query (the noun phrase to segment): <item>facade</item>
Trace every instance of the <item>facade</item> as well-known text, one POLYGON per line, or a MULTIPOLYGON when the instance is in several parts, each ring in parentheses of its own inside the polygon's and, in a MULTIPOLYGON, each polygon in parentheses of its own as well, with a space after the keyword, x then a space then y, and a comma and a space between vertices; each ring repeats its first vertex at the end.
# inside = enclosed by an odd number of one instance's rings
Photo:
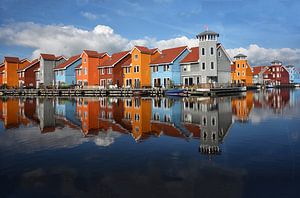
POLYGON ((125 51, 117 53, 114 54, 105 61, 99 65, 98 70, 99 68, 99 83, 100 87, 104 88, 108 88, 112 86, 117 87, 122 87, 123 85, 123 70, 122 66, 126 61, 130 60, 130 51, 125 51))
POLYGON ((233 98, 232 101, 232 112, 236 120, 240 122, 246 122, 249 120, 249 116, 254 106, 253 101, 253 92, 247 92, 245 95, 245 96, 233 98))
POLYGON ((56 124, 55 113, 55 109, 54 100, 50 98, 39 98, 36 100, 38 108, 37 109, 37 115, 39 122, 39 126, 42 134, 43 133, 54 132, 55 130, 56 124))
POLYGON ((66 58, 62 56, 60 56, 56 57, 55 55, 51 54, 41 54, 39 58, 40 63, 40 67, 39 68, 35 70, 36 78, 36 86, 37 88, 53 86, 55 83, 55 77, 53 69, 57 66, 61 64, 66 61, 66 58))
POLYGON ((199 49, 192 48, 192 54, 187 55, 181 62, 181 77, 183 85, 188 86, 208 84, 213 84, 217 83, 222 84, 230 83, 231 61, 230 57, 222 45, 218 41, 219 34, 211 31, 204 31, 196 36, 199 41, 199 49), (198 50, 198 56, 196 53, 198 50))
POLYGON ((4 60, 4 68, 2 72, 2 83, 7 85, 7 87, 14 88, 12 87, 17 88, 19 85, 19 79, 18 74, 17 72, 19 68, 21 68, 25 67, 30 64, 30 61, 26 59, 21 60, 20 61, 18 57, 5 57, 4 60))
POLYGON ((269 73, 268 66, 257 66, 253 67, 253 84, 264 84, 270 80, 268 74, 269 73))
POLYGON ((109 55, 105 52, 106 53, 98 53, 97 51, 85 50, 84 50, 81 55, 82 63, 75 68, 76 72, 76 77, 77 85, 87 87, 99 86, 99 77, 98 66, 100 65, 104 62, 109 59, 109 55))
POLYGON ((54 68, 55 78, 55 86, 59 87, 59 86, 63 85, 67 85, 67 86, 76 84, 76 74, 75 67, 81 64, 81 59, 80 55, 76 55, 71 57, 66 61, 58 65, 54 68))
POLYGON ((294 67, 296 66, 290 65, 284 67, 286 68, 286 69, 289 73, 289 82, 293 84, 299 84, 300 82, 300 72, 294 67))
POLYGON ((151 67, 151 86, 154 87, 161 87, 166 88, 170 87, 174 85, 177 86, 181 85, 181 71, 180 62, 189 52, 187 46, 184 46, 180 47, 162 50, 159 56, 151 61, 150 65, 151 67))
POLYGON ((233 65, 232 63, 231 68, 231 82, 234 84, 238 84, 251 85, 253 82, 253 77, 252 79, 253 74, 252 70, 248 62, 247 57, 248 56, 241 54, 239 54, 234 57, 233 65))
POLYGON ((34 71, 40 67, 40 62, 38 59, 34 59, 29 65, 24 65, 20 67, 19 67, 18 71, 19 81, 19 87, 29 87, 36 88, 36 76, 34 71))
POLYGON ((156 58, 160 55, 160 53, 158 49, 149 49, 146 47, 139 46, 135 46, 131 51, 131 58, 130 63, 127 61, 122 65, 124 74, 123 82, 123 86, 127 88, 135 88, 150 87, 151 85, 151 77, 150 62, 156 58))
POLYGON ((4 85, 3 84, 3 76, 4 72, 3 72, 5 68, 4 66, 5 66, 4 62, 0 64, 0 86, 4 85))

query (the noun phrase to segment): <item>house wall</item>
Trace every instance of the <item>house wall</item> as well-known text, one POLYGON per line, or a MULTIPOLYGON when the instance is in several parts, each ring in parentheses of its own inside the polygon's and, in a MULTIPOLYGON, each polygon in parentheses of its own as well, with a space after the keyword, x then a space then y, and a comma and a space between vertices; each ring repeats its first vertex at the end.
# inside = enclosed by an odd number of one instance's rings
POLYGON ((194 79, 193 80, 193 84, 197 84, 201 83, 201 76, 200 72, 201 69, 199 63, 194 63, 192 64, 182 64, 181 67, 181 82, 184 86, 185 84, 185 79, 190 78, 194 79), (187 69, 187 71, 184 71, 184 67, 188 68, 187 69), (198 82, 200 83, 197 83, 198 82))
POLYGON ((253 80, 252 77, 253 79, 252 71, 250 65, 249 65, 247 60, 235 60, 233 64, 235 64, 235 71, 231 73, 231 82, 234 83, 244 83, 248 85, 251 85, 253 80), (238 75, 238 71, 239 73, 241 75, 238 75), (239 64, 239 68, 238 66, 239 64))
POLYGON ((81 62, 81 58, 78 59, 78 60, 69 65, 66 69, 55 71, 55 79, 56 85, 59 85, 59 82, 67 85, 71 85, 76 84, 76 74, 75 67, 79 65, 81 62), (63 73, 60 72, 63 71, 63 73))
POLYGON ((230 83, 231 81, 231 62, 229 58, 228 58, 226 54, 220 46, 217 50, 217 55, 216 53, 217 59, 217 67, 218 83, 230 83), (220 56, 219 57, 219 52, 222 55, 220 56))
POLYGON ((38 69, 39 67, 39 63, 35 64, 35 65, 31 67, 26 70, 24 76, 25 76, 24 79, 24 84, 26 87, 31 86, 33 86, 35 89, 36 85, 36 76, 34 70, 38 69))
POLYGON ((18 72, 17 74, 18 66, 20 64, 16 63, 10 63, 5 61, 5 66, 3 80, 3 84, 5 84, 9 87, 18 87, 18 82, 19 84, 18 77, 18 72))

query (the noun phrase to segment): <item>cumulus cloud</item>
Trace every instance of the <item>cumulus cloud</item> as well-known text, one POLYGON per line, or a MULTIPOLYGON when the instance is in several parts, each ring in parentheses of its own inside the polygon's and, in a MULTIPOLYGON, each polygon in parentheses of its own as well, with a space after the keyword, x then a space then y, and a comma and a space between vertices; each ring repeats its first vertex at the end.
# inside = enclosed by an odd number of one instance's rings
MULTIPOLYGON (((168 48, 186 45, 192 47, 199 45, 197 39, 184 36, 180 36, 164 40, 158 40, 155 38, 147 37, 130 40, 114 32, 114 31, 111 27, 103 25, 98 25, 91 30, 87 30, 69 25, 68 26, 59 24, 53 25, 44 25, 28 22, 25 23, 19 23, 0 26, 0 42, 5 44, 25 47, 33 49, 32 58, 36 57, 41 53, 47 53, 62 54, 68 56, 79 53, 84 49, 89 49, 103 52, 106 51, 110 53, 131 49, 135 45, 144 45, 152 48, 157 47, 162 50, 168 48)), ((300 49, 283 48, 277 49, 264 48, 256 44, 252 44, 246 48, 240 48, 228 49, 229 53, 232 57, 238 53, 243 53, 247 55, 251 65, 264 65, 268 64, 275 58, 284 62, 284 64, 289 64, 300 65, 300 49)))

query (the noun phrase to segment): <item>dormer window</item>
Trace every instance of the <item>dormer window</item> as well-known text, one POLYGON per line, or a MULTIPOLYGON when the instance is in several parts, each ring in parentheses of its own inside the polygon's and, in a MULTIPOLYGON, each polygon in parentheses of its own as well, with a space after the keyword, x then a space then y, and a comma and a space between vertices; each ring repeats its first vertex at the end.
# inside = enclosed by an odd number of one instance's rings
POLYGON ((135 61, 136 60, 138 60, 138 55, 136 53, 134 56, 135 61))

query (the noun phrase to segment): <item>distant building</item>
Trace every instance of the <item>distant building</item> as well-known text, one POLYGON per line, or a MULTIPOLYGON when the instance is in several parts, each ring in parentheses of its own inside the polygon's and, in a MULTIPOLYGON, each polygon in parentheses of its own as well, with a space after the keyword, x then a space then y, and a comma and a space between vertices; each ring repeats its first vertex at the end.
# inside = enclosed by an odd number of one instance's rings
POLYGON ((75 85, 76 83, 76 74, 75 67, 81 64, 81 59, 80 55, 81 54, 70 57, 66 62, 64 62, 58 65, 54 68, 55 78, 55 85, 58 87, 62 85, 75 85))
POLYGON ((231 82, 234 84, 240 84, 251 85, 253 82, 253 78, 252 80, 253 74, 252 70, 248 62, 247 57, 247 56, 243 54, 239 54, 234 57, 233 65, 232 63, 231 68, 231 82))
POLYGON ((230 57, 222 45, 218 41, 219 34, 211 31, 205 31, 197 35, 197 37, 199 40, 199 45, 198 49, 192 47, 192 52, 185 57, 181 62, 181 76, 183 85, 188 86, 204 84, 211 83, 218 83, 222 84, 231 82, 231 61, 230 57))
POLYGON ((295 83, 296 84, 300 83, 300 72, 294 67, 296 66, 290 65, 286 66, 285 67, 289 73, 289 82, 293 84, 295 83))
POLYGON ((160 87, 167 88, 173 85, 177 86, 181 85, 181 71, 180 62, 189 52, 187 46, 183 46, 181 47, 173 48, 162 50, 160 55, 156 58, 152 60, 150 64, 151 68, 151 86, 154 87, 160 87))

